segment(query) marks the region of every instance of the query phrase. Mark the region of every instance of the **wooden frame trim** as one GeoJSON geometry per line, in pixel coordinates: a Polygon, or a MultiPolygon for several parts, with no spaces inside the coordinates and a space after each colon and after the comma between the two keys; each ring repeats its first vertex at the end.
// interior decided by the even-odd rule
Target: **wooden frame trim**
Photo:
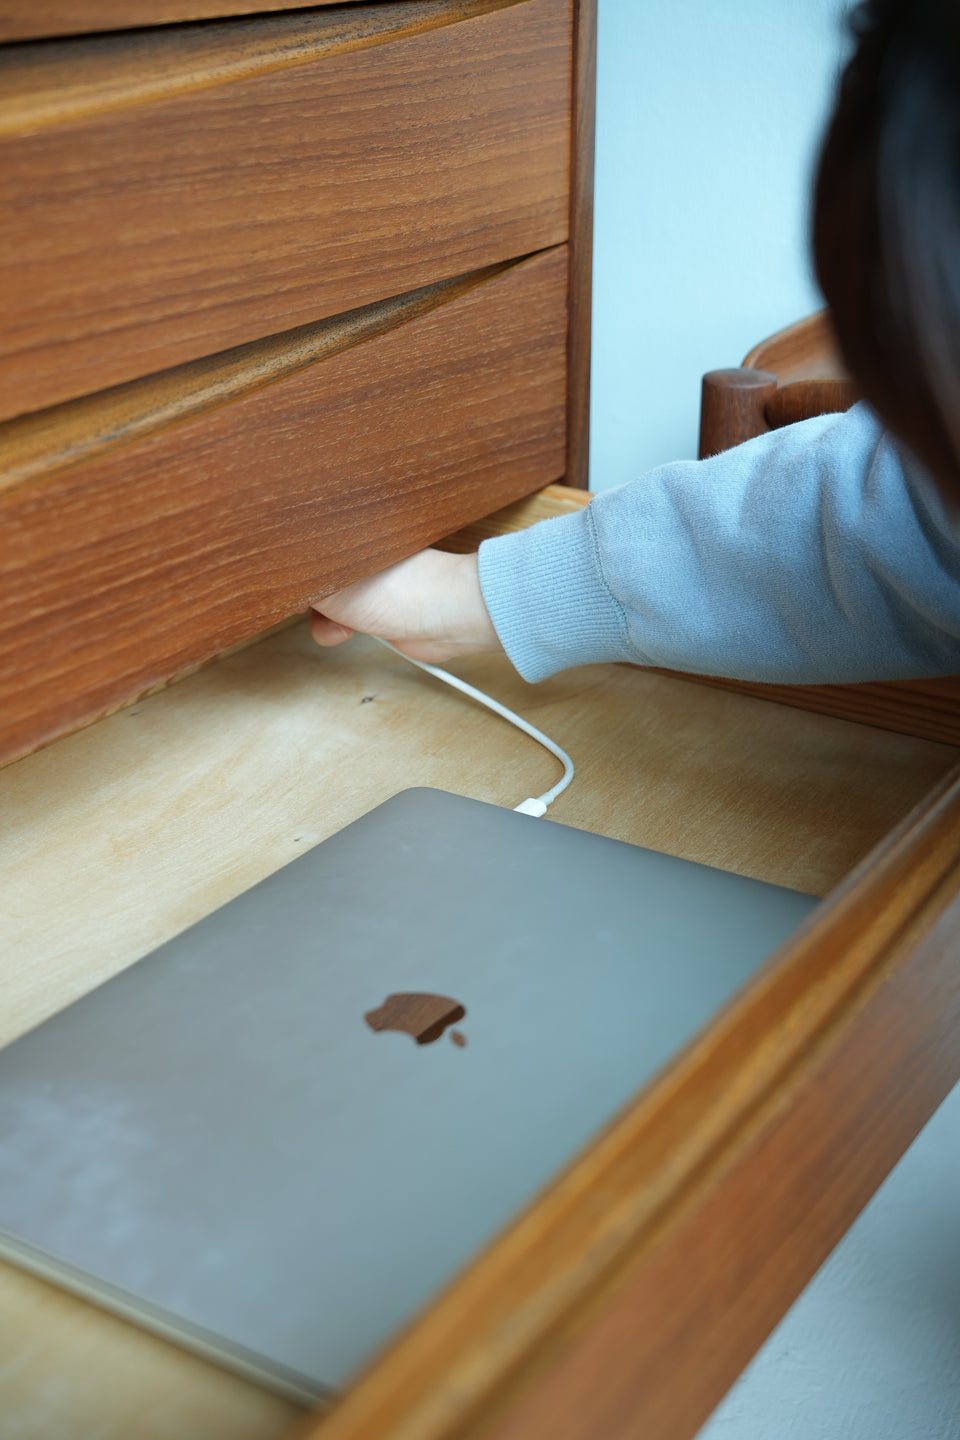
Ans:
{"type": "Polygon", "coordinates": [[[483,1435],[505,1440],[546,1434],[566,1440],[651,1436],[670,1440],[692,1435],[960,1074],[960,770],[953,772],[849,878],[731,1005],[414,1324],[326,1418],[305,1431],[327,1440],[457,1440],[483,1435]]]}
{"type": "Polygon", "coordinates": [[[597,0],[574,0],[574,56],[569,239],[570,253],[567,432],[567,466],[565,483],[584,490],[588,486],[589,452],[593,215],[596,86],[597,0]]]}
{"type": "Polygon", "coordinates": [[[846,378],[847,373],[839,352],[838,344],[828,308],[823,308],[763,339],[750,350],[741,363],[743,368],[772,371],[780,385],[809,378],[826,377],[841,379],[846,378]]]}

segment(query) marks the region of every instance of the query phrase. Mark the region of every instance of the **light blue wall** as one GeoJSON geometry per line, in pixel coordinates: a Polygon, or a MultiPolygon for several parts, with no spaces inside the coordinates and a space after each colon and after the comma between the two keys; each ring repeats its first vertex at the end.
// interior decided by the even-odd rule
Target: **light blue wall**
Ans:
{"type": "Polygon", "coordinates": [[[696,454],[700,377],[705,370],[739,363],[754,342],[821,305],[807,260],[807,193],[812,161],[844,48],[840,0],[599,0],[591,463],[591,489],[623,483],[656,464],[696,454]]]}
{"type": "MultiPolygon", "coordinates": [[[[696,454],[700,375],[707,369],[738,363],[754,342],[820,305],[806,256],[807,198],[810,168],[844,46],[837,0],[600,0],[591,463],[591,488],[620,484],[660,462],[696,454]]],[[[955,1440],[960,1436],[960,1088],[950,1098],[702,1431],[700,1440],[955,1440]]]]}

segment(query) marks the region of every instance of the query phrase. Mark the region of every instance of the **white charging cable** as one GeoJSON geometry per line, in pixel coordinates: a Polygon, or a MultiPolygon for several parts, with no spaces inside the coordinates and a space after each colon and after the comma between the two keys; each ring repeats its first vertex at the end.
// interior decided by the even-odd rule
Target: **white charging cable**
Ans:
{"type": "Polygon", "coordinates": [[[564,772],[560,780],[550,789],[537,797],[530,797],[514,808],[517,812],[541,818],[553,800],[567,788],[574,776],[574,765],[568,754],[549,737],[525,720],[494,699],[458,677],[439,667],[405,655],[389,642],[379,637],[375,637],[382,644],[405,660],[427,673],[448,684],[511,723],[543,746],[562,763],[564,772]]]}

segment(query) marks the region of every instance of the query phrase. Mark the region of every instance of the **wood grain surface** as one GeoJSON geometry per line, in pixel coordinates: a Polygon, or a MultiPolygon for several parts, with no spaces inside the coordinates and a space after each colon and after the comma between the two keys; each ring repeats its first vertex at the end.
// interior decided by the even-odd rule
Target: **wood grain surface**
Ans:
{"type": "Polygon", "coordinates": [[[708,371],[702,378],[698,459],[705,459],[766,432],[770,429],[766,416],[767,402],[776,394],[776,376],[768,371],[741,367],[708,371]]]}
{"type": "Polygon", "coordinates": [[[10,760],[306,606],[308,602],[423,546],[504,503],[563,475],[567,256],[563,247],[523,262],[418,318],[224,405],[163,427],[155,434],[0,492],[0,755],[10,760]]]}
{"type": "Polygon", "coordinates": [[[772,371],[780,384],[809,379],[848,379],[847,372],[841,357],[829,311],[825,309],[806,317],[762,340],[744,358],[742,365],[747,368],[772,371]]]}
{"type": "MultiPolygon", "coordinates": [[[[0,1045],[9,1041],[406,785],[435,785],[505,805],[547,788],[558,776],[558,763],[538,746],[371,641],[357,639],[330,651],[313,646],[302,621],[0,771],[0,952],[7,958],[0,977],[0,1045]]],[[[818,895],[831,890],[956,761],[955,749],[766,703],[630,667],[582,666],[533,687],[522,680],[503,657],[474,657],[450,667],[556,737],[577,762],[577,780],[550,809],[555,820],[818,895]]]]}
{"type": "Polygon", "coordinates": [[[843,379],[808,379],[779,384],[771,371],[742,367],[708,372],[702,379],[701,413],[698,458],[707,458],[769,431],[823,414],[845,411],[861,397],[853,381],[843,379]]]}
{"type": "Polygon", "coordinates": [[[159,434],[163,430],[236,401],[408,323],[460,298],[511,268],[509,261],[349,311],[343,314],[291,330],[89,396],[0,424],[0,493],[103,456],[116,449],[159,434]]]}
{"type": "MultiPolygon", "coordinates": [[[[0,1043],[6,1043],[407,784],[435,785],[508,806],[554,782],[557,762],[509,727],[368,640],[321,652],[298,624],[0,772],[0,954],[0,1043]]],[[[550,810],[557,820],[820,894],[831,888],[954,762],[955,750],[620,666],[588,666],[530,687],[499,657],[478,657],[451,667],[554,735],[575,756],[578,778],[550,810]]],[[[21,1440],[100,1440],[106,1435],[275,1440],[295,1414],[282,1402],[37,1280],[0,1265],[0,1407],[21,1440]]]]}
{"type": "Polygon", "coordinates": [[[170,29],[153,33],[124,29],[118,34],[45,45],[24,45],[0,50],[0,137],[5,138],[256,77],[421,34],[511,6],[516,0],[406,0],[402,3],[357,4],[353,8],[309,15],[294,13],[271,18],[170,29]]]}
{"type": "Polygon", "coordinates": [[[777,703],[837,716],[857,722],[954,745],[960,745],[960,676],[949,676],[917,681],[897,681],[839,685],[804,686],[763,684],[712,677],[689,677],[705,683],[777,703]]]}
{"type": "Polygon", "coordinates": [[[569,293],[570,314],[568,348],[567,450],[566,484],[586,490],[589,478],[589,446],[594,172],[595,167],[597,0],[574,0],[574,57],[569,239],[571,271],[569,293]]]}
{"type": "Polygon", "coordinates": [[[341,0],[138,0],[134,9],[129,0],[0,0],[0,42],[20,41],[49,36],[60,36],[202,20],[219,17],[304,8],[339,3],[341,0]]]}
{"type": "Polygon", "coordinates": [[[455,553],[470,553],[476,551],[484,540],[500,534],[514,533],[540,521],[575,512],[581,509],[591,498],[587,492],[564,483],[550,485],[492,513],[438,541],[435,548],[455,553]]]}
{"type": "Polygon", "coordinates": [[[490,10],[491,0],[421,0],[213,26],[227,33],[220,50],[201,25],[193,68],[182,54],[190,32],[174,31],[13,47],[4,57],[10,69],[8,128],[65,109],[71,119],[7,137],[0,148],[0,418],[35,410],[384,297],[565,240],[568,225],[571,22],[569,0],[529,0],[490,10]],[[112,97],[121,109],[82,114],[112,97]],[[159,99],[157,86],[188,89],[159,99]]]}
{"type": "Polygon", "coordinates": [[[847,411],[861,396],[853,381],[842,379],[813,379],[789,382],[778,387],[767,403],[765,413],[768,424],[775,429],[811,418],[817,415],[847,411]]]}

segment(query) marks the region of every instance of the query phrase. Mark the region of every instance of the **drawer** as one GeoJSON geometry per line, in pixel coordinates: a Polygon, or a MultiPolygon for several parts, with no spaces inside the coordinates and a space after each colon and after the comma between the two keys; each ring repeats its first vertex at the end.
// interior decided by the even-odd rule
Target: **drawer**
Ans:
{"type": "Polygon", "coordinates": [[[0,419],[45,407],[379,299],[564,241],[568,225],[572,45],[570,0],[400,0],[392,5],[353,5],[289,15],[12,47],[0,55],[0,290],[0,419]]]}
{"type": "Polygon", "coordinates": [[[300,331],[55,410],[8,423],[0,439],[7,479],[0,491],[0,755],[8,760],[308,605],[309,601],[429,544],[455,527],[563,475],[567,258],[563,245],[541,255],[300,331]]]}
{"type": "MultiPolygon", "coordinates": [[[[960,880],[959,796],[940,794],[848,883],[843,878],[953,765],[956,750],[622,666],[585,666],[531,688],[497,655],[458,662],[453,669],[539,724],[573,754],[579,773],[550,812],[562,822],[819,893],[842,886],[824,911],[451,1285],[324,1419],[310,1426],[317,1440],[632,1439],[638,1435],[688,1438],[957,1073],[960,996],[944,923],[960,880]]],[[[405,785],[434,784],[509,806],[554,782],[558,765],[530,741],[368,640],[321,652],[298,624],[0,772],[0,952],[17,960],[2,967],[1,1039],[11,1038],[405,785]]],[[[166,1433],[184,1440],[304,1440],[303,1418],[281,1400],[28,1276],[0,1265],[0,1332],[5,1338],[0,1410],[25,1436],[166,1433]]]]}
{"type": "MultiPolygon", "coordinates": [[[[312,7],[317,0],[242,0],[138,0],[136,12],[132,14],[128,0],[32,0],[31,5],[7,4],[0,6],[0,42],[21,41],[40,37],[121,29],[132,26],[147,26],[217,17],[312,7]]],[[[338,3],[338,0],[318,0],[322,4],[338,3]]]]}

